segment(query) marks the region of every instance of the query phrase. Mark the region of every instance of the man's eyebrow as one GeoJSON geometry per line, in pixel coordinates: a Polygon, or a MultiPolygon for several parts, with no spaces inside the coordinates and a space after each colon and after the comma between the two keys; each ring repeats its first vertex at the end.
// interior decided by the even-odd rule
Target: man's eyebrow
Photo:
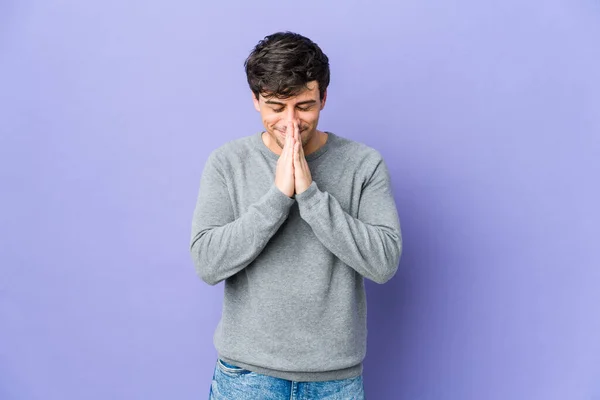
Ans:
{"type": "Polygon", "coordinates": [[[300,102],[299,102],[295,105],[302,105],[313,104],[317,102],[317,101],[313,99],[311,100],[307,100],[300,102]]]}
{"type": "MultiPolygon", "coordinates": [[[[312,99],[314,100],[307,100],[300,102],[296,103],[296,105],[303,105],[312,104],[316,103],[316,100],[312,99]]],[[[266,100],[265,103],[267,104],[271,104],[276,105],[285,106],[285,103],[280,102],[272,100],[266,100]]]]}
{"type": "Polygon", "coordinates": [[[265,103],[267,104],[284,105],[285,105],[284,103],[271,100],[266,100],[265,103]]]}

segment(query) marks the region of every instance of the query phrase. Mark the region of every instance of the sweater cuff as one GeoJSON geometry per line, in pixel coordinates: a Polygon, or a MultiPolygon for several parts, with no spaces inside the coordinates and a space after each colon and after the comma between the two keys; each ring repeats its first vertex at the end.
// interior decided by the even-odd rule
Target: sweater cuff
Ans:
{"type": "Polygon", "coordinates": [[[286,215],[289,211],[290,207],[295,203],[294,199],[287,196],[277,188],[277,186],[273,183],[266,195],[266,204],[271,207],[274,211],[279,213],[281,215],[286,215]]]}
{"type": "Polygon", "coordinates": [[[315,181],[312,181],[311,185],[303,192],[295,196],[297,202],[301,213],[310,209],[321,200],[321,196],[318,196],[323,193],[321,193],[315,181]]]}

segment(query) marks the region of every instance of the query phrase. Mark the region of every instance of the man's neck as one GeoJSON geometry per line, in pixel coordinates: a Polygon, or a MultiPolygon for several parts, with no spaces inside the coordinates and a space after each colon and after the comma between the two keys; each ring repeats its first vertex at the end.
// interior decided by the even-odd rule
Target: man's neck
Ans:
{"type": "Polygon", "coordinates": [[[310,154],[316,151],[326,144],[328,138],[328,134],[324,132],[317,130],[311,141],[304,146],[303,148],[305,156],[310,154]]]}

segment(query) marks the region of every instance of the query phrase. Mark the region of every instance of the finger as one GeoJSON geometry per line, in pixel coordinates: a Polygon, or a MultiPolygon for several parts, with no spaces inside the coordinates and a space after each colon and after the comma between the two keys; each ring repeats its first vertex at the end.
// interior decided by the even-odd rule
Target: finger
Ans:
{"type": "Polygon", "coordinates": [[[302,141],[300,139],[299,154],[300,152],[299,156],[302,158],[306,157],[305,156],[304,151],[304,149],[302,145],[302,141]]]}
{"type": "Polygon", "coordinates": [[[294,147],[294,160],[300,167],[300,149],[301,147],[299,142],[296,142],[295,146],[294,147]]]}
{"type": "Polygon", "coordinates": [[[289,135],[289,139],[290,143],[288,151],[288,156],[291,158],[289,159],[293,159],[294,150],[295,146],[295,142],[293,137],[292,134],[291,129],[290,127],[289,135]]]}
{"type": "Polygon", "coordinates": [[[294,142],[292,135],[292,128],[290,122],[291,121],[287,121],[285,125],[285,138],[290,140],[289,141],[293,146],[294,142]]]}
{"type": "Polygon", "coordinates": [[[289,124],[287,125],[286,126],[286,140],[290,149],[293,149],[293,143],[294,145],[293,137],[292,137],[289,124]]]}
{"type": "Polygon", "coordinates": [[[292,146],[295,144],[295,137],[294,133],[293,124],[290,120],[288,123],[286,133],[287,131],[290,138],[292,146]]]}

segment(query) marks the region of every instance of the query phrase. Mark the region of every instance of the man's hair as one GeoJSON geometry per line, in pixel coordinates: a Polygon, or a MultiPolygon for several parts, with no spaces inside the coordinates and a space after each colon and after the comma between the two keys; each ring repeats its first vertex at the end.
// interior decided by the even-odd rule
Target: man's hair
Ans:
{"type": "Polygon", "coordinates": [[[330,82],[329,60],[316,43],[299,34],[290,32],[278,32],[266,37],[257,44],[244,63],[249,86],[258,100],[260,93],[265,97],[274,97],[283,99],[292,97],[298,94],[307,87],[307,83],[316,80],[319,86],[320,97],[321,101],[330,82]]]}

